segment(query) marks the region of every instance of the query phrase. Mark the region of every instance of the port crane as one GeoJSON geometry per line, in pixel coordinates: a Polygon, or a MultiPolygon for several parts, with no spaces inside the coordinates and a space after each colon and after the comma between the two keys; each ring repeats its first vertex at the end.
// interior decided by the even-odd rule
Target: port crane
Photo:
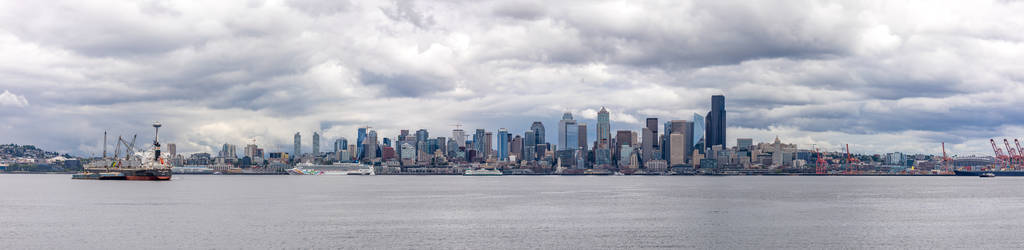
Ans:
{"type": "Polygon", "coordinates": [[[944,171],[951,171],[949,164],[950,159],[947,154],[945,149],[944,142],[942,142],[943,164],[944,171]]]}
{"type": "Polygon", "coordinates": [[[1015,168],[1019,168],[1020,167],[1019,165],[1023,165],[1024,165],[1024,148],[1022,148],[1020,144],[1018,139],[1015,138],[1014,141],[1020,156],[1022,157],[1022,161],[1018,163],[1021,163],[1015,168]]]}
{"type": "Polygon", "coordinates": [[[999,148],[996,143],[994,139],[990,139],[990,143],[993,149],[996,156],[997,161],[1000,165],[1007,166],[1009,163],[1009,159],[1010,157],[1005,154],[1002,149],[999,148]]]}
{"type": "Polygon", "coordinates": [[[823,154],[818,150],[820,149],[815,148],[815,151],[817,155],[816,166],[816,174],[827,174],[827,163],[824,159],[823,154]]]}
{"type": "Polygon", "coordinates": [[[1006,152],[1008,152],[1010,163],[1011,166],[1015,166],[1021,163],[1021,159],[1022,157],[1019,153],[1017,149],[1011,147],[1007,139],[1004,138],[1004,143],[1006,150],[1006,152]]]}

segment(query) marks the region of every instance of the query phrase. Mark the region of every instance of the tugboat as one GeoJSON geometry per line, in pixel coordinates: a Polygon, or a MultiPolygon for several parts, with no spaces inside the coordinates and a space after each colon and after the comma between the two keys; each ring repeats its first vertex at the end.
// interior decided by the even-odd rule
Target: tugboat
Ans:
{"type": "MultiPolygon", "coordinates": [[[[106,148],[104,151],[104,160],[90,164],[86,167],[84,172],[73,174],[72,179],[115,180],[132,180],[163,181],[170,180],[172,176],[171,165],[167,164],[161,154],[159,139],[158,135],[159,129],[162,125],[158,122],[154,122],[153,126],[156,132],[154,138],[153,144],[152,157],[150,157],[143,152],[143,156],[137,157],[133,157],[134,153],[135,141],[134,137],[130,143],[119,137],[118,140],[118,149],[116,150],[114,159],[106,159],[106,148]],[[122,159],[116,156],[122,143],[126,148],[125,150],[126,156],[122,159]]],[[[106,141],[106,135],[103,140],[106,141]]],[[[104,141],[104,148],[106,144],[104,141]]]]}

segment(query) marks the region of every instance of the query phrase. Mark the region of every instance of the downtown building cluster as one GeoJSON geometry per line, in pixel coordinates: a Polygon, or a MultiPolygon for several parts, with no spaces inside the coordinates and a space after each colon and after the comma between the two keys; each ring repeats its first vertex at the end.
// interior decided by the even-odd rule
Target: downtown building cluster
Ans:
{"type": "Polygon", "coordinates": [[[938,163],[929,155],[905,156],[899,153],[869,156],[853,156],[839,152],[820,152],[815,149],[800,149],[794,144],[785,144],[778,138],[773,142],[755,144],[752,138],[737,138],[735,146],[726,147],[726,112],[724,95],[711,96],[710,110],[705,114],[693,114],[691,119],[660,120],[653,117],[645,119],[642,127],[613,129],[610,112],[603,107],[597,113],[596,124],[592,125],[576,120],[571,112],[564,113],[555,125],[534,121],[521,133],[512,134],[506,127],[491,131],[485,129],[464,130],[458,124],[449,136],[431,136],[428,130],[401,130],[393,137],[380,136],[372,127],[357,128],[355,141],[343,137],[333,140],[331,149],[321,150],[321,133],[312,132],[311,152],[303,152],[303,134],[295,132],[291,152],[266,152],[254,142],[245,145],[243,157],[238,157],[235,144],[224,144],[216,155],[195,152],[187,157],[177,154],[173,142],[167,147],[175,166],[228,166],[244,168],[259,168],[269,171],[281,171],[301,163],[324,165],[339,163],[357,163],[376,166],[380,174],[457,174],[467,169],[490,168],[513,174],[586,174],[590,173],[659,174],[664,173],[687,174],[731,172],[745,174],[788,173],[813,173],[819,158],[836,171],[896,171],[916,166],[920,169],[933,169],[938,163]],[[547,141],[548,133],[556,133],[555,141],[547,141]],[[592,130],[595,138],[588,138],[592,130]]]}

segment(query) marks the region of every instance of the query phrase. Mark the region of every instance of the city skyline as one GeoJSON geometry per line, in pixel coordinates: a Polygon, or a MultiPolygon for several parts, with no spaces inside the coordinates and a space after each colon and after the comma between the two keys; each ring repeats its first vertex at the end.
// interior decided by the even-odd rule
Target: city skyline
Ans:
{"type": "Polygon", "coordinates": [[[988,139],[1024,137],[1024,118],[1016,109],[1024,104],[1019,59],[1024,50],[1020,17],[1024,4],[1010,1],[945,2],[838,1],[834,2],[540,2],[483,2],[462,4],[425,1],[311,3],[307,1],[220,2],[216,4],[119,2],[99,6],[80,2],[44,3],[0,2],[10,14],[0,18],[0,142],[26,144],[77,155],[100,155],[103,130],[113,135],[145,134],[150,121],[166,123],[163,140],[176,143],[178,152],[217,152],[225,143],[244,145],[254,139],[269,151],[290,152],[295,131],[303,133],[302,151],[312,151],[308,140],[318,131],[321,147],[343,136],[354,143],[358,126],[373,126],[382,138],[394,137],[401,129],[424,129],[447,136],[458,122],[467,130],[507,128],[512,135],[521,135],[536,120],[547,125],[546,141],[557,142],[558,120],[566,111],[580,124],[587,124],[587,141],[594,141],[598,110],[605,106],[610,112],[610,133],[625,129],[641,134],[647,117],[658,118],[658,126],[673,120],[692,120],[693,114],[706,116],[711,109],[708,97],[719,93],[727,97],[726,145],[733,146],[738,137],[770,142],[777,136],[806,148],[813,144],[831,151],[849,143],[853,152],[939,153],[941,142],[956,155],[992,155],[988,139]]]}

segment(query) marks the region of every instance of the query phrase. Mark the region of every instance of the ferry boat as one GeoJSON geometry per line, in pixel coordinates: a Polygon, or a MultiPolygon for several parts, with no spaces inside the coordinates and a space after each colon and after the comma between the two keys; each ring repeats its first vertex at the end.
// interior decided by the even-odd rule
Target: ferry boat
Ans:
{"type": "Polygon", "coordinates": [[[161,157],[161,153],[158,133],[161,125],[158,121],[152,124],[156,131],[154,138],[152,151],[135,152],[134,137],[130,143],[120,137],[118,141],[119,145],[125,145],[126,149],[125,151],[126,155],[123,159],[115,156],[114,159],[105,159],[101,161],[93,162],[86,166],[85,171],[71,175],[73,179],[110,180],[132,180],[163,181],[170,180],[172,176],[171,166],[165,162],[165,159],[161,157]],[[135,156],[137,152],[142,156],[135,156]]]}
{"type": "Polygon", "coordinates": [[[502,176],[502,172],[498,170],[488,169],[480,169],[476,170],[471,169],[464,171],[464,176],[502,176]]]}
{"type": "Polygon", "coordinates": [[[980,176],[987,173],[991,174],[995,176],[1024,176],[1024,170],[954,170],[955,175],[960,176],[980,176]]]}

